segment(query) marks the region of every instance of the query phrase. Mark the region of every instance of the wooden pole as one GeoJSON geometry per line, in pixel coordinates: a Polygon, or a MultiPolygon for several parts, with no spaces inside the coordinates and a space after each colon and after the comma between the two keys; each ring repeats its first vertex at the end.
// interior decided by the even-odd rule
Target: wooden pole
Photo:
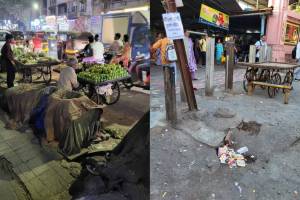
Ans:
{"type": "Polygon", "coordinates": [[[249,63],[255,63],[256,57],[256,49],[255,45],[250,45],[249,54],[249,63]]]}
{"type": "Polygon", "coordinates": [[[259,52],[259,62],[266,62],[266,53],[267,49],[265,48],[268,48],[264,45],[265,46],[261,46],[261,48],[259,52]]]}
{"type": "MultiPolygon", "coordinates": [[[[184,40],[180,39],[178,40],[174,40],[174,44],[176,51],[178,59],[179,66],[181,74],[183,84],[189,109],[190,111],[195,110],[197,110],[197,104],[194,92],[193,87],[191,76],[191,75],[188,69],[188,62],[183,41],[184,40]]],[[[169,12],[177,12],[177,10],[175,0],[165,0],[167,6],[166,11],[169,12]]]]}
{"type": "Polygon", "coordinates": [[[267,53],[266,58],[266,62],[272,62],[272,47],[268,46],[267,47],[267,53]]]}
{"type": "Polygon", "coordinates": [[[234,49],[234,41],[228,41],[226,45],[226,53],[227,51],[226,59],[226,63],[225,70],[226,68],[225,75],[225,89],[226,91],[234,89],[233,88],[233,80],[234,62],[234,54],[235,56],[234,49]]]}
{"type": "Polygon", "coordinates": [[[215,38],[207,38],[207,42],[206,59],[206,78],[205,91],[205,95],[208,96],[212,96],[213,94],[213,81],[214,65],[215,43],[215,38]]]}
{"type": "Polygon", "coordinates": [[[166,119],[172,123],[176,123],[177,119],[176,106],[176,95],[175,76],[175,71],[174,67],[169,65],[165,65],[164,67],[163,65],[164,77],[165,95],[166,116],[166,119]]]}

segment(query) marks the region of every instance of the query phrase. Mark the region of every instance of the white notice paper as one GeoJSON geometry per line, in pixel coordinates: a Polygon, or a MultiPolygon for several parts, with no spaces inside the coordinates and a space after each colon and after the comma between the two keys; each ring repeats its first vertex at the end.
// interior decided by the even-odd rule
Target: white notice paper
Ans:
{"type": "Polygon", "coordinates": [[[184,5],[183,6],[183,1],[181,0],[175,0],[176,6],[177,7],[183,7],[184,5]]]}
{"type": "Polygon", "coordinates": [[[176,13],[166,13],[162,15],[163,17],[163,18],[164,25],[166,32],[168,38],[174,40],[179,39],[183,39],[184,37],[184,31],[182,23],[180,14],[178,12],[176,13]]]}

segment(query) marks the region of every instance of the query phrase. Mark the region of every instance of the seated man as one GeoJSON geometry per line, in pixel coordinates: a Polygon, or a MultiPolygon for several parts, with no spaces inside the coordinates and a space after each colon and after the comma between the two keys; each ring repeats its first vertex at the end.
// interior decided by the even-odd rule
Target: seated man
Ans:
{"type": "Polygon", "coordinates": [[[77,80],[77,74],[75,73],[75,69],[76,69],[78,64],[78,60],[75,58],[70,58],[67,63],[68,66],[61,71],[60,76],[58,82],[58,87],[61,88],[71,91],[79,87],[79,84],[77,80]]]}

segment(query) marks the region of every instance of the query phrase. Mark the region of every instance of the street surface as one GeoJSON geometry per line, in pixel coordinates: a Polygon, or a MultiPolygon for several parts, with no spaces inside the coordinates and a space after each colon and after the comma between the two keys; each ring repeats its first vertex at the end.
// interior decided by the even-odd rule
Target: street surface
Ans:
{"type": "MultiPolygon", "coordinates": [[[[251,97],[246,95],[242,88],[242,79],[244,71],[240,69],[235,70],[234,88],[232,93],[224,93],[224,80],[215,81],[216,88],[213,97],[204,97],[204,89],[196,90],[196,95],[199,111],[191,113],[187,113],[187,105],[180,103],[179,91],[177,87],[178,124],[172,128],[165,120],[165,112],[162,69],[154,66],[151,73],[151,153],[151,199],[176,200],[184,200],[188,199],[199,200],[291,200],[300,199],[300,162],[299,158],[300,144],[300,126],[299,122],[300,112],[300,82],[293,82],[294,89],[291,94],[288,106],[283,103],[283,96],[281,92],[273,99],[269,98],[266,91],[257,88],[251,97]],[[244,168],[240,167],[231,169],[226,165],[221,164],[217,156],[217,149],[216,142],[223,139],[228,131],[230,127],[233,133],[234,149],[246,146],[251,154],[258,158],[255,162],[247,164],[244,168]],[[218,108],[227,109],[235,115],[230,118],[221,118],[214,115],[218,108]],[[246,122],[253,121],[259,124],[254,123],[244,130],[237,129],[242,121],[246,122]]],[[[194,82],[194,86],[203,81],[205,70],[200,69],[197,78],[203,79],[194,82]]],[[[219,74],[224,74],[222,67],[217,67],[215,77],[219,77],[219,74]]]]}
{"type": "MultiPolygon", "coordinates": [[[[8,130],[4,127],[9,117],[0,109],[0,192],[1,200],[20,200],[28,199],[39,200],[44,199],[57,200],[72,199],[68,193],[68,189],[70,185],[80,173],[81,168],[80,163],[72,162],[68,162],[58,153],[55,145],[40,146],[35,139],[35,137],[30,129],[23,132],[12,130],[8,130]]],[[[149,94],[136,88],[129,90],[122,88],[120,101],[113,105],[103,107],[103,115],[101,120],[104,126],[114,126],[121,127],[126,134],[134,125],[149,109],[149,94]]],[[[96,147],[92,148],[94,152],[101,150],[101,142],[96,147]]],[[[115,144],[108,147],[116,145],[119,141],[114,141],[115,144]]],[[[108,140],[106,143],[111,144],[108,140]]]]}

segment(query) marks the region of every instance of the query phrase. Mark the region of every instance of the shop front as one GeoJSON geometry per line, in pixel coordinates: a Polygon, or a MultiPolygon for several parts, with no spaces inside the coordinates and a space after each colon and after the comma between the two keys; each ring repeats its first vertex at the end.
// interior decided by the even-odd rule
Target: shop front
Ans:
{"type": "Polygon", "coordinates": [[[280,1],[276,0],[269,0],[269,5],[274,7],[273,15],[268,18],[268,21],[266,33],[267,39],[267,43],[272,46],[272,57],[274,61],[281,62],[292,62],[292,51],[296,44],[299,37],[300,23],[300,13],[297,5],[293,1],[285,0],[280,1]]]}

